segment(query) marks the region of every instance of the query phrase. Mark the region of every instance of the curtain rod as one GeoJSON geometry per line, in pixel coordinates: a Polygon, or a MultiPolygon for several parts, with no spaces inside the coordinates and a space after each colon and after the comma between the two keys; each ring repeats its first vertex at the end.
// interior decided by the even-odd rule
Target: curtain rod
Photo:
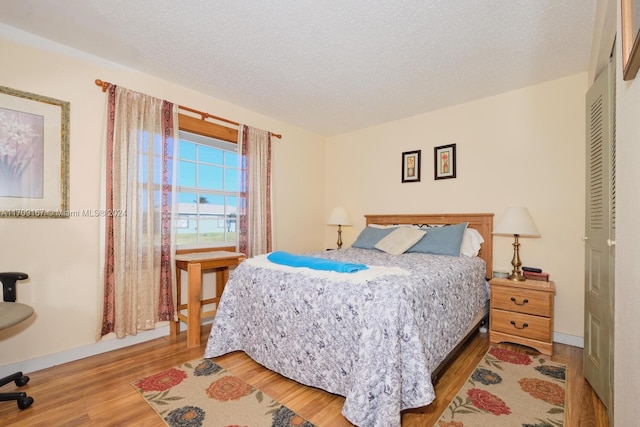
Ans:
{"type": "MultiPolygon", "coordinates": [[[[204,112],[187,107],[186,106],[178,105],[178,108],[187,111],[197,114],[201,115],[202,120],[209,118],[224,122],[238,126],[240,125],[240,123],[227,119],[217,116],[212,115],[206,112],[204,112]]],[[[111,83],[97,79],[94,81],[97,86],[101,87],[103,92],[106,92],[111,84],[111,83]]],[[[282,135],[270,132],[271,135],[277,138],[282,138],[282,135]]]]}

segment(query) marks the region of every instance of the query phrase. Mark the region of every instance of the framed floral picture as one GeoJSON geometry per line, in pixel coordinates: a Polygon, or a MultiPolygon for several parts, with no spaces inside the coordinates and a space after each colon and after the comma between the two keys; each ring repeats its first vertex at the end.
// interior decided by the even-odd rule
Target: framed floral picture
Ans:
{"type": "Polygon", "coordinates": [[[33,218],[69,218],[69,122],[70,106],[68,102],[0,86],[0,217],[33,218]]]}
{"type": "Polygon", "coordinates": [[[417,151],[403,152],[402,155],[402,183],[409,182],[420,182],[421,156],[421,150],[415,150],[417,151]]]}
{"type": "Polygon", "coordinates": [[[434,180],[456,178],[456,144],[452,144],[450,145],[440,146],[434,148],[434,158],[435,162],[434,169],[434,180]]]}

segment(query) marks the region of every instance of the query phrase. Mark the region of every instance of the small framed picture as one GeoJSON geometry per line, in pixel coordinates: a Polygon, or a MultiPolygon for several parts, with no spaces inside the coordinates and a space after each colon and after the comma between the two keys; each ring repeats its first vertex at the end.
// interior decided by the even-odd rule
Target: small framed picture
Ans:
{"type": "Polygon", "coordinates": [[[435,180],[441,179],[456,178],[456,144],[453,144],[434,148],[434,160],[435,158],[434,177],[435,180]]]}
{"type": "Polygon", "coordinates": [[[403,152],[402,155],[402,183],[409,182],[420,182],[421,156],[421,150],[415,150],[417,151],[403,152]]]}

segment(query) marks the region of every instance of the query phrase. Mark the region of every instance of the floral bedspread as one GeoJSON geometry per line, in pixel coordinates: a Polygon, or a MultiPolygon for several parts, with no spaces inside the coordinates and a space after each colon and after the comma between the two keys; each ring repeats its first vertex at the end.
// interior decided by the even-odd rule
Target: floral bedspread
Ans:
{"type": "Polygon", "coordinates": [[[358,426],[385,427],[400,426],[400,410],[428,405],[435,397],[430,373],[454,347],[470,325],[475,314],[485,305],[488,295],[486,286],[484,261],[477,257],[455,257],[414,253],[393,256],[377,250],[350,248],[305,254],[337,260],[392,267],[388,275],[378,274],[365,281],[341,280],[335,274],[349,277],[349,273],[320,274],[305,268],[261,268],[245,260],[230,274],[208,341],[204,357],[215,357],[234,351],[243,351],[260,364],[298,382],[346,397],[342,413],[349,421],[358,426]],[[400,269],[411,274],[397,274],[400,269]]]}

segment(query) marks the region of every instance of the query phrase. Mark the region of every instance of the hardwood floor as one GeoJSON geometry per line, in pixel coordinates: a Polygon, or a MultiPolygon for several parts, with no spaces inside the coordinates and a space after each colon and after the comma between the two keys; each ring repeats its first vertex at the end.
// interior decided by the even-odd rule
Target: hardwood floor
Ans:
{"type": "MultiPolygon", "coordinates": [[[[202,346],[192,349],[186,349],[186,336],[184,332],[174,339],[166,337],[32,373],[29,384],[21,388],[35,399],[33,406],[23,411],[19,410],[15,402],[0,402],[0,426],[166,426],[159,417],[142,399],[129,383],[203,355],[210,326],[203,329],[202,346]]],[[[340,413],[345,398],[298,384],[262,367],[243,353],[237,352],[214,359],[218,364],[292,409],[318,426],[338,427],[351,425],[340,413]]],[[[442,374],[436,385],[436,399],[430,406],[406,411],[402,414],[402,427],[418,427],[431,426],[465,382],[488,348],[488,335],[477,333],[462,353],[442,374]]],[[[582,349],[556,343],[552,360],[568,365],[567,414],[567,426],[608,426],[606,410],[582,375],[582,349]]],[[[10,391],[17,388],[12,384],[2,387],[1,391],[10,391]]],[[[510,348],[523,348],[513,345],[501,344],[510,348]]]]}

